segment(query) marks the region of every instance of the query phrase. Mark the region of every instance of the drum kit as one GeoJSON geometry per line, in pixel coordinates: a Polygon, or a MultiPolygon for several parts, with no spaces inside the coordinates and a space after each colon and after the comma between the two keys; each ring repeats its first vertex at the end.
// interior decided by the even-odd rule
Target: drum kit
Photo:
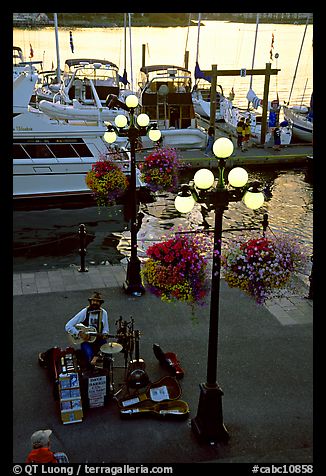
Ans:
{"type": "Polygon", "coordinates": [[[117,332],[115,337],[116,341],[109,341],[102,345],[98,353],[93,362],[92,362],[97,369],[105,369],[108,373],[108,377],[110,384],[110,391],[114,392],[114,382],[113,369],[123,367],[114,365],[114,356],[120,353],[124,353],[124,364],[125,374],[127,373],[128,361],[132,361],[133,355],[135,337],[135,333],[140,331],[134,331],[134,321],[132,316],[130,322],[123,321],[121,315],[120,318],[116,323],[117,327],[117,332]]]}

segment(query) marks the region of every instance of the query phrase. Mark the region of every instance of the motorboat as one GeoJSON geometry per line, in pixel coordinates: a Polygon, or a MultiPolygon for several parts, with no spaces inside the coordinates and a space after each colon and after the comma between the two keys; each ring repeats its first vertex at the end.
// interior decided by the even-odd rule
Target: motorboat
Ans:
{"type": "Polygon", "coordinates": [[[101,113],[101,120],[108,121],[113,121],[118,114],[126,115],[126,112],[120,108],[110,109],[105,105],[108,96],[112,94],[117,95],[122,102],[125,102],[126,96],[132,92],[128,89],[120,89],[119,84],[119,80],[118,67],[109,61],[102,63],[98,60],[91,59],[89,60],[66,60],[65,65],[65,69],[60,86],[56,81],[56,74],[48,72],[42,79],[46,81],[41,87],[37,88],[36,93],[39,109],[50,117],[59,120],[73,120],[96,121],[101,113]]]}
{"type": "MultiPolygon", "coordinates": [[[[183,149],[200,149],[205,147],[207,139],[207,135],[203,128],[199,127],[195,115],[194,107],[191,90],[191,72],[183,67],[172,65],[149,65],[151,66],[141,66],[140,73],[139,89],[138,93],[141,112],[147,114],[151,120],[156,122],[161,131],[162,137],[163,145],[183,149]]],[[[142,145],[147,146],[145,143],[147,139],[145,137],[142,145]]]]}
{"type": "MultiPolygon", "coordinates": [[[[128,152],[120,152],[115,148],[110,148],[103,137],[108,128],[99,120],[95,123],[73,120],[60,121],[52,118],[40,110],[29,105],[30,99],[27,94],[19,96],[18,88],[15,95],[15,82],[14,83],[13,149],[13,191],[14,199],[24,199],[67,196],[74,195],[80,197],[91,192],[86,185],[85,180],[86,174],[101,157],[108,157],[119,165],[126,174],[130,174],[130,162],[128,152]]],[[[38,79],[36,74],[26,72],[15,81],[19,81],[20,91],[26,91],[38,79]]],[[[125,143],[125,138],[119,138],[118,146],[123,147],[125,143]]]]}
{"type": "Polygon", "coordinates": [[[36,89],[36,95],[39,101],[46,100],[57,102],[58,101],[65,104],[72,104],[74,99],[85,105],[94,105],[94,99],[90,81],[91,79],[95,86],[102,105],[105,105],[106,98],[109,94],[120,95],[120,88],[119,83],[121,79],[118,70],[118,66],[110,61],[102,59],[86,58],[68,59],[65,61],[64,68],[61,79],[61,83],[57,81],[57,71],[47,72],[43,76],[43,83],[36,89]]]}

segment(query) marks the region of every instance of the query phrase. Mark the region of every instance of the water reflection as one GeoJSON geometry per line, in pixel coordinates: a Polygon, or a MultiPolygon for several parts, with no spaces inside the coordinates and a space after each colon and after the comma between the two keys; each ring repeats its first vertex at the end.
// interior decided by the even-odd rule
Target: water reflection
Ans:
{"type": "MultiPolygon", "coordinates": [[[[85,223],[87,233],[87,248],[86,259],[87,265],[111,263],[116,264],[130,254],[130,240],[129,223],[125,219],[122,206],[111,207],[107,210],[98,211],[97,207],[82,207],[73,209],[61,208],[42,210],[18,211],[14,212],[14,271],[45,269],[44,267],[80,265],[78,233],[79,223],[85,223]]],[[[259,180],[267,193],[267,200],[261,209],[254,211],[250,210],[241,202],[231,202],[224,214],[223,223],[223,243],[240,234],[254,233],[253,229],[259,228],[262,232],[263,213],[268,213],[269,225],[273,232],[285,232],[294,236],[298,241],[306,246],[308,255],[312,255],[313,225],[313,188],[306,170],[275,170],[269,167],[262,170],[250,170],[246,167],[251,180],[259,180]]],[[[155,203],[141,204],[140,211],[143,215],[138,235],[138,254],[141,259],[145,258],[147,247],[157,241],[161,241],[163,235],[180,226],[187,229],[194,228],[203,229],[208,227],[212,228],[214,223],[214,211],[204,212],[200,204],[196,204],[192,212],[185,216],[180,216],[174,206],[175,195],[170,193],[160,193],[155,203]]],[[[193,177],[193,171],[183,171],[179,183],[184,183],[193,177]]]]}
{"type": "MultiPolygon", "coordinates": [[[[279,232],[292,234],[301,243],[305,246],[308,254],[312,256],[313,213],[312,186],[305,181],[305,172],[300,170],[278,171],[273,170],[265,171],[250,171],[250,180],[257,180],[261,183],[266,195],[266,200],[263,207],[257,210],[249,210],[243,202],[231,202],[223,217],[223,243],[227,243],[231,238],[235,238],[239,233],[249,235],[258,230],[262,231],[263,214],[268,213],[269,227],[274,233],[279,232]]],[[[153,242],[161,240],[163,235],[173,227],[174,231],[179,225],[187,229],[197,228],[201,230],[214,227],[214,211],[204,211],[201,205],[196,203],[193,210],[185,216],[180,216],[174,206],[175,195],[168,193],[158,195],[156,203],[141,205],[141,211],[144,215],[138,235],[139,258],[146,256],[146,250],[153,242]]],[[[117,249],[124,255],[130,255],[129,242],[130,233],[126,231],[122,235],[117,249]]],[[[188,172],[182,176],[182,183],[188,181],[194,174],[188,172]]]]}

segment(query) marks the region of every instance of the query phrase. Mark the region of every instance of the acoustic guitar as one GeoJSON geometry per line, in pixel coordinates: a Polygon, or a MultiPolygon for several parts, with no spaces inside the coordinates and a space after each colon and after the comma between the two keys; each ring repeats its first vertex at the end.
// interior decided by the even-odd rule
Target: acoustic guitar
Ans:
{"type": "Polygon", "coordinates": [[[129,366],[127,372],[127,386],[130,388],[139,388],[144,387],[149,383],[149,378],[145,370],[146,365],[143,359],[140,359],[139,354],[139,338],[140,334],[138,330],[134,331],[135,347],[135,360],[130,361],[129,366]]]}
{"type": "Polygon", "coordinates": [[[91,326],[86,326],[81,323],[79,323],[75,326],[78,331],[82,331],[86,336],[87,337],[83,337],[79,335],[76,336],[70,333],[68,333],[69,341],[75,345],[80,344],[83,342],[88,342],[92,343],[95,342],[96,338],[99,337],[107,338],[110,337],[115,337],[108,334],[102,333],[98,333],[95,327],[91,326]]]}

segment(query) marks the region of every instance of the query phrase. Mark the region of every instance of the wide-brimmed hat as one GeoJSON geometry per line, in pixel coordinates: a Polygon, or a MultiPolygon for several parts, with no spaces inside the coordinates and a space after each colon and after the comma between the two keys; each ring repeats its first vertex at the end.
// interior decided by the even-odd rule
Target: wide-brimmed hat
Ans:
{"type": "Polygon", "coordinates": [[[90,303],[91,300],[97,300],[102,304],[104,301],[101,294],[98,292],[94,292],[90,298],[88,299],[90,303]]]}
{"type": "Polygon", "coordinates": [[[52,435],[52,430],[47,429],[49,430],[39,430],[33,433],[31,437],[31,442],[34,448],[35,447],[40,447],[47,446],[47,445],[49,441],[51,433],[52,435]]]}

